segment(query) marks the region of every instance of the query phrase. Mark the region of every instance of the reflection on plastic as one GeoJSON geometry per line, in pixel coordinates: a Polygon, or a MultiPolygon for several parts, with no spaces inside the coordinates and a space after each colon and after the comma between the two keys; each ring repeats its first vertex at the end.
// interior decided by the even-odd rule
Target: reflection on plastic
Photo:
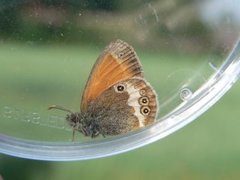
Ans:
{"type": "Polygon", "coordinates": [[[7,106],[5,106],[0,109],[0,111],[3,119],[5,119],[9,121],[13,120],[14,121],[21,121],[26,123],[30,123],[42,126],[44,126],[59,129],[70,130],[72,129],[66,126],[65,125],[65,119],[64,117],[60,117],[56,115],[50,115],[46,121],[46,119],[42,119],[39,113],[35,112],[26,112],[23,110],[18,109],[13,107],[7,106]]]}

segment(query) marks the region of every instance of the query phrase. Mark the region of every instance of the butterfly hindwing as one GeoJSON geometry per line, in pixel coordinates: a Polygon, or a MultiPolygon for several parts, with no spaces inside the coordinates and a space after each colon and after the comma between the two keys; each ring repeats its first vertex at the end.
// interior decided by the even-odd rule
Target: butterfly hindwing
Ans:
{"type": "Polygon", "coordinates": [[[115,135],[124,133],[143,127],[152,123],[155,121],[158,109],[158,105],[157,96],[155,92],[150,85],[145,79],[139,77],[135,77],[130,79],[118,82],[106,90],[99,96],[89,104],[87,113],[91,115],[94,119],[95,123],[100,127],[101,134],[110,135],[115,135]]]}

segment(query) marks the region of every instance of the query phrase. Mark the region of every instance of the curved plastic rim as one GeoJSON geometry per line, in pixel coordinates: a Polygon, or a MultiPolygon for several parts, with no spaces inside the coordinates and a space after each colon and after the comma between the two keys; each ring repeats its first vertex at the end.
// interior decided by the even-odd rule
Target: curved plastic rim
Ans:
{"type": "Polygon", "coordinates": [[[115,137],[115,138],[98,141],[94,141],[85,143],[53,143],[38,141],[32,141],[14,138],[6,135],[0,134],[0,152],[6,154],[19,157],[31,159],[57,161],[62,161],[85,160],[109,156],[114,155],[138,148],[163,138],[183,127],[194,120],[208,109],[224,95],[232,86],[236,82],[240,75],[240,42],[239,40],[230,55],[215,74],[197,91],[192,96],[192,98],[184,102],[177,108],[165,117],[160,119],[157,123],[150,127],[139,131],[122,136],[115,137]]]}

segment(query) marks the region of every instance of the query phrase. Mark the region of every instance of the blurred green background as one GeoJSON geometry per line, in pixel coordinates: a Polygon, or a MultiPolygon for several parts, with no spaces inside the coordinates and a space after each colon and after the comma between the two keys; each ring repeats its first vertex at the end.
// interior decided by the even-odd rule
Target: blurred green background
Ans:
{"type": "MultiPolygon", "coordinates": [[[[65,113],[45,111],[47,106],[54,103],[62,105],[77,111],[79,107],[80,96],[91,68],[104,46],[114,39],[119,38],[126,40],[135,47],[143,65],[146,77],[155,88],[158,93],[161,106],[160,116],[165,115],[182,101],[178,98],[172,98],[185,83],[194,91],[209,78],[213,71],[208,64],[210,62],[217,67],[224,61],[236,40],[239,28],[236,17],[223,11],[218,20],[209,14],[206,22],[203,15],[218,9],[216,3],[212,11],[201,11],[200,4],[190,0],[158,0],[114,0],[110,1],[100,0],[40,0],[36,1],[24,0],[0,0],[0,119],[0,133],[24,138],[54,141],[68,141],[71,137],[71,131],[58,128],[65,125],[62,118],[53,125],[49,120],[50,113],[64,118],[65,113]],[[11,117],[3,113],[6,109],[6,105],[16,110],[11,117]]],[[[237,83],[217,104],[197,120],[181,130],[162,140],[142,148],[121,155],[88,161],[68,162],[52,162],[36,161],[0,155],[0,175],[5,179],[89,179],[218,179],[240,179],[240,168],[239,115],[239,93],[240,87],[237,83]]],[[[78,135],[78,139],[83,140],[82,136],[78,135]]]]}

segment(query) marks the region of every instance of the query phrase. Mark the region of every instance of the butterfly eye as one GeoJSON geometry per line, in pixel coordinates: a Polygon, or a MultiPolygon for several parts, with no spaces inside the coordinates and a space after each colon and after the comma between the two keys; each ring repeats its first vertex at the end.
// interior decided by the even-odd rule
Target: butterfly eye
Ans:
{"type": "Polygon", "coordinates": [[[149,101],[148,97],[141,97],[139,100],[139,104],[142,105],[148,105],[149,101]]]}
{"type": "Polygon", "coordinates": [[[120,93],[124,92],[126,88],[124,84],[119,84],[114,87],[114,88],[116,92],[120,93]]]}
{"type": "Polygon", "coordinates": [[[146,115],[148,115],[150,112],[150,108],[146,106],[143,106],[140,111],[141,111],[141,114],[146,115]]]}

